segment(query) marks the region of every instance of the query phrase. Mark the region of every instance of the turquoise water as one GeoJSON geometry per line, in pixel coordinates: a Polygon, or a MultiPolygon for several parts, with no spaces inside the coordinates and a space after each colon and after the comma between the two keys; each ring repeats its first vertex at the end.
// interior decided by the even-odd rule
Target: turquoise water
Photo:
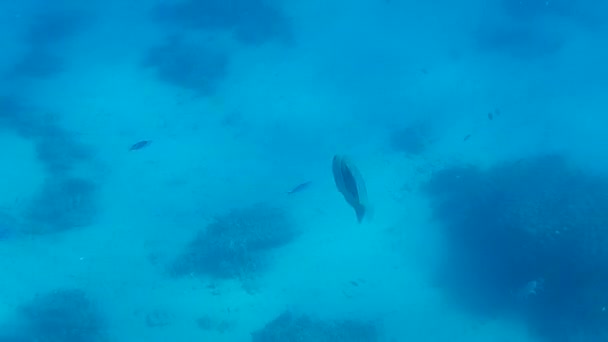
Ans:
{"type": "Polygon", "coordinates": [[[0,3],[0,163],[0,342],[149,341],[323,341],[455,341],[592,342],[608,340],[608,140],[608,44],[608,4],[598,0],[407,1],[403,0],[191,0],[75,1],[7,0],[0,3]],[[361,174],[345,184],[360,183],[356,196],[340,193],[332,174],[332,158],[344,155],[361,174]],[[352,200],[365,207],[365,218],[359,224],[352,200]]]}

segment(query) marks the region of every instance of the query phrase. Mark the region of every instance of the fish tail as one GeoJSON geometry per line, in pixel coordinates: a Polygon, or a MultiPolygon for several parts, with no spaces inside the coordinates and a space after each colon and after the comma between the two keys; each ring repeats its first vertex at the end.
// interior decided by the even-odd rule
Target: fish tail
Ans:
{"type": "Polygon", "coordinates": [[[358,221],[360,223],[362,222],[365,216],[366,212],[367,211],[365,206],[361,205],[357,205],[356,207],[355,205],[355,210],[358,221]]]}

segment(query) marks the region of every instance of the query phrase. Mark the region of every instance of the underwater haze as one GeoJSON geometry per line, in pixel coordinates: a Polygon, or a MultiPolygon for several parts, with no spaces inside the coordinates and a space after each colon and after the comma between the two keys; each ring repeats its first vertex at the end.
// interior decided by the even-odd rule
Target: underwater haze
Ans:
{"type": "Polygon", "coordinates": [[[608,342],[608,2],[601,0],[350,0],[53,0],[4,0],[0,6],[0,342],[163,342],[167,341],[268,342],[608,342]]]}

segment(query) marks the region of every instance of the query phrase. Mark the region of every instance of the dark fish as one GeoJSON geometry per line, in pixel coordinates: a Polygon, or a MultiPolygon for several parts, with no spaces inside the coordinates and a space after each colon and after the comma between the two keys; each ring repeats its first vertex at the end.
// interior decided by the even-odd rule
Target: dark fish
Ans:
{"type": "Polygon", "coordinates": [[[367,210],[367,194],[365,184],[357,168],[351,163],[349,159],[343,156],[336,155],[333,159],[333,174],[336,185],[339,191],[343,196],[349,205],[351,205],[355,210],[358,222],[362,222],[367,210]]]}
{"type": "Polygon", "coordinates": [[[296,186],[291,190],[286,193],[289,195],[294,194],[302,191],[306,189],[310,186],[312,182],[311,181],[307,181],[305,182],[300,184],[296,186]]]}
{"type": "Polygon", "coordinates": [[[144,141],[140,141],[132,145],[129,150],[131,151],[143,149],[151,144],[151,141],[147,140],[142,140],[144,141]]]}
{"type": "Polygon", "coordinates": [[[360,286],[359,285],[356,281],[352,280],[349,282],[349,283],[354,286],[356,287],[360,286]]]}
{"type": "Polygon", "coordinates": [[[493,113],[491,112],[488,113],[488,118],[489,120],[493,120],[493,113]]]}
{"type": "Polygon", "coordinates": [[[471,134],[469,134],[465,136],[463,140],[463,141],[467,141],[471,136],[471,134]]]}

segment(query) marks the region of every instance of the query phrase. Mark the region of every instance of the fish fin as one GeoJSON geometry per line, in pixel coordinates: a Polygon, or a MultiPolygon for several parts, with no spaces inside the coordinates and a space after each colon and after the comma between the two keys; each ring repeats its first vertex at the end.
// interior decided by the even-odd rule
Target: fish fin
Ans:
{"type": "Polygon", "coordinates": [[[356,209],[357,216],[359,223],[362,223],[364,220],[368,222],[372,220],[374,216],[374,211],[375,213],[373,206],[369,205],[361,205],[357,207],[361,209],[358,210],[356,209]]]}
{"type": "Polygon", "coordinates": [[[369,222],[370,221],[374,218],[375,211],[373,206],[369,204],[367,205],[366,206],[366,218],[369,222]]]}

